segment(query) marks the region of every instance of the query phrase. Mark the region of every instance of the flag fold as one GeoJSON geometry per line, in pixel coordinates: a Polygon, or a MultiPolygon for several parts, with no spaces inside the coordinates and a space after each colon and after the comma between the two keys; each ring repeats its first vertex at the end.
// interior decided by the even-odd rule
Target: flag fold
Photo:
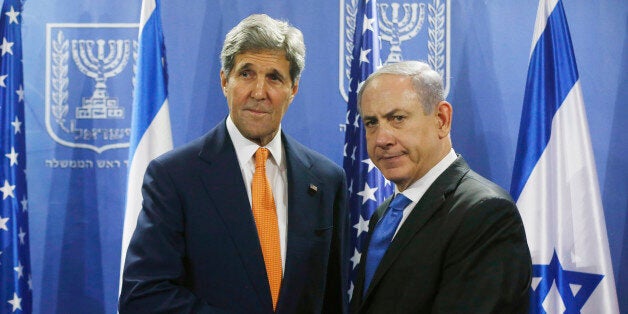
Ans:
{"type": "Polygon", "coordinates": [[[32,313],[32,286],[29,241],[28,206],[26,175],[25,111],[23,76],[21,27],[23,3],[19,0],[4,0],[0,15],[0,80],[0,192],[1,199],[0,216],[0,314],[11,313],[32,313]]]}
{"type": "Polygon", "coordinates": [[[343,167],[348,178],[349,200],[349,206],[352,227],[351,236],[352,247],[351,252],[349,294],[351,298],[355,283],[357,266],[360,261],[361,255],[365,249],[365,242],[368,231],[368,225],[371,216],[381,202],[393,193],[393,186],[391,182],[385,179],[370,159],[367,153],[365,134],[357,106],[357,93],[362,82],[381,65],[378,34],[377,7],[375,0],[359,0],[355,16],[352,57],[350,69],[348,101],[347,106],[343,167]]]}
{"type": "Polygon", "coordinates": [[[143,0],[142,5],[139,35],[139,50],[137,70],[134,90],[131,135],[129,151],[129,168],[127,185],[126,204],[123,233],[120,275],[121,279],[127,249],[137,222],[138,216],[142,206],[141,188],[143,177],[149,162],[154,158],[172,149],[173,145],[167,94],[167,73],[165,48],[161,23],[160,6],[160,0],[143,0]]]}
{"type": "Polygon", "coordinates": [[[533,261],[533,278],[531,288],[531,313],[618,313],[617,299],[598,181],[578,72],[563,4],[561,0],[541,0],[537,13],[520,126],[511,190],[522,216],[533,261]]]}

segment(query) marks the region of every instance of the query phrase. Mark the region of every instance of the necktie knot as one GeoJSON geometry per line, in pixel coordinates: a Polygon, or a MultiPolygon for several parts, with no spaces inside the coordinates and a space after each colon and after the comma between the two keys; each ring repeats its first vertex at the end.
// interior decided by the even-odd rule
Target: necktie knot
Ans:
{"type": "Polygon", "coordinates": [[[391,208],[394,210],[402,210],[412,202],[411,200],[404,195],[400,193],[398,193],[391,202],[389,206],[391,208]]]}
{"type": "Polygon", "coordinates": [[[258,148],[255,154],[255,168],[264,167],[269,154],[269,152],[267,148],[259,147],[261,148],[258,148]]]}

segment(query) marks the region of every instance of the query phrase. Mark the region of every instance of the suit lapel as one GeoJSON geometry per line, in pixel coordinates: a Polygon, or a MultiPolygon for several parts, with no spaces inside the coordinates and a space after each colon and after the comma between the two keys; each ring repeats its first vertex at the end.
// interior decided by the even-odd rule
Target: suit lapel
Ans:
{"type": "MultiPolygon", "coordinates": [[[[457,156],[459,157],[438,177],[421,198],[399,230],[388,248],[376,270],[368,290],[364,295],[362,304],[364,303],[386,272],[403,251],[410,241],[442,206],[451,193],[456,189],[461,178],[469,171],[469,167],[461,156],[457,156]]],[[[373,230],[374,225],[368,230],[373,230]]]]}
{"type": "Polygon", "coordinates": [[[300,280],[308,270],[303,268],[307,264],[304,260],[308,255],[307,241],[315,235],[311,224],[318,222],[320,213],[319,209],[320,195],[323,189],[323,182],[312,173],[313,164],[296,141],[282,132],[282,138],[286,157],[288,189],[288,216],[287,239],[287,249],[284,276],[277,308],[279,313],[282,308],[282,304],[294,298],[291,293],[295,291],[303,291],[307,282],[300,280]],[[316,186],[317,192],[310,190],[311,185],[316,186]]]}
{"type": "Polygon", "coordinates": [[[257,239],[257,233],[247,193],[233,144],[228,135],[224,121],[207,135],[199,157],[208,163],[206,168],[199,169],[200,176],[213,203],[207,206],[213,206],[221,218],[238,251],[250,279],[264,308],[272,308],[269,286],[260,245],[257,239]]]}

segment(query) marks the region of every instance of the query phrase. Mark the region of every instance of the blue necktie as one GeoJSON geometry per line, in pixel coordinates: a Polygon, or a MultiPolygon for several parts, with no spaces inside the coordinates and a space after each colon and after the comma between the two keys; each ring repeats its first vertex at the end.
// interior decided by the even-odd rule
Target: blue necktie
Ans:
{"type": "Polygon", "coordinates": [[[397,194],[392,201],[383,217],[376,225],[368,246],[367,256],[365,270],[364,292],[367,291],[374,274],[394,235],[403,215],[403,209],[412,202],[412,201],[402,194],[397,194]]]}

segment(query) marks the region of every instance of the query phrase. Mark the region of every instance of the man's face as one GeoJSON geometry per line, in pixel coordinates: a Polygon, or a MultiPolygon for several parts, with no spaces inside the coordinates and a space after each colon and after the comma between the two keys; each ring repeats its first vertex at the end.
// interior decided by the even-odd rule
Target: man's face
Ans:
{"type": "Polygon", "coordinates": [[[228,77],[221,71],[221,83],[224,94],[227,100],[232,121],[243,135],[250,140],[262,146],[270,142],[277,132],[282,119],[298,89],[298,81],[293,86],[289,71],[290,65],[283,52],[267,51],[260,52],[246,52],[235,56],[234,66],[228,77]]]}
{"type": "Polygon", "coordinates": [[[425,175],[448,152],[443,145],[444,132],[442,127],[443,123],[438,109],[433,114],[425,115],[422,106],[417,95],[413,89],[411,78],[404,76],[385,74],[374,79],[363,93],[361,101],[361,112],[365,127],[368,154],[373,162],[387,179],[393,181],[401,191],[425,175]]]}

